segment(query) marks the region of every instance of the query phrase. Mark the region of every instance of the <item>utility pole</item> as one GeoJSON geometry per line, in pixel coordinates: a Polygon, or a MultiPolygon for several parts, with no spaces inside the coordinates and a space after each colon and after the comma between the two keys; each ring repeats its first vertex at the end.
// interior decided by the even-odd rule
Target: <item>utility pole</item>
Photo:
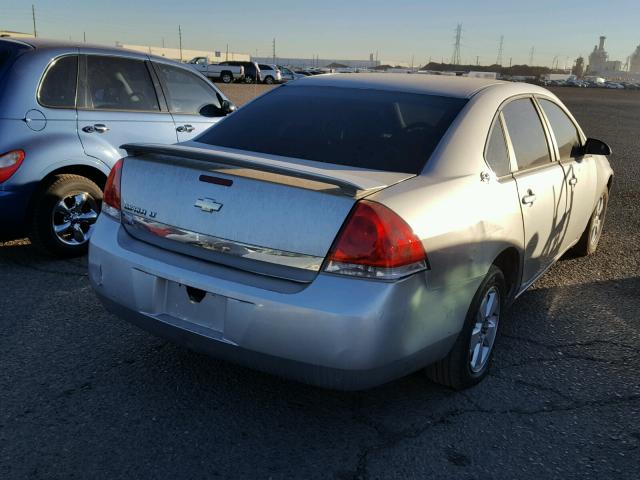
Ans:
{"type": "Polygon", "coordinates": [[[413,72],[414,66],[414,56],[412,53],[411,62],[411,69],[413,72]]]}
{"type": "Polygon", "coordinates": [[[273,64],[277,63],[276,62],[276,39],[274,36],[272,44],[272,50],[273,64]]]}
{"type": "Polygon", "coordinates": [[[179,37],[179,43],[180,59],[181,63],[183,61],[182,46],[182,39],[181,26],[180,24],[178,29],[179,37]]]}
{"type": "Polygon", "coordinates": [[[86,32],[87,31],[83,32],[83,40],[85,44],[86,42],[86,32]]]}
{"type": "Polygon", "coordinates": [[[456,28],[456,32],[455,39],[453,55],[452,54],[451,63],[454,65],[460,65],[461,61],[461,55],[460,50],[462,34],[462,24],[458,24],[456,28]]]}
{"type": "Polygon", "coordinates": [[[34,4],[32,4],[32,13],[33,27],[33,31],[34,37],[37,37],[36,21],[35,10],[34,4]]]}
{"type": "Polygon", "coordinates": [[[161,42],[163,50],[165,47],[165,38],[163,37],[161,37],[161,42]]]}
{"type": "Polygon", "coordinates": [[[529,59],[529,66],[533,66],[535,50],[535,46],[532,46],[530,50],[529,59]]]}
{"type": "Polygon", "coordinates": [[[510,57],[509,62],[509,68],[513,67],[512,66],[512,57],[510,57]]]}
{"type": "Polygon", "coordinates": [[[476,56],[476,66],[479,66],[479,56],[476,56]]]}
{"type": "Polygon", "coordinates": [[[229,51],[229,46],[227,42],[226,47],[225,61],[228,61],[229,51]]]}
{"type": "Polygon", "coordinates": [[[505,36],[501,35],[500,39],[498,52],[496,64],[502,66],[503,58],[502,60],[503,54],[503,49],[504,37],[505,36]]]}

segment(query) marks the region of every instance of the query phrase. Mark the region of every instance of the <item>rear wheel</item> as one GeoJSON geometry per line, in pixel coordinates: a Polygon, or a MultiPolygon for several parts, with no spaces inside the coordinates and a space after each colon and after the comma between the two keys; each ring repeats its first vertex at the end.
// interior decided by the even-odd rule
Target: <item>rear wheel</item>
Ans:
{"type": "Polygon", "coordinates": [[[581,257],[593,254],[596,250],[600,240],[605,220],[608,201],[608,190],[604,190],[597,202],[588,224],[580,239],[571,252],[576,257],[581,257]]]}
{"type": "Polygon", "coordinates": [[[221,75],[221,81],[226,84],[232,83],[233,81],[233,76],[231,73],[227,72],[223,72],[221,75]]]}
{"type": "Polygon", "coordinates": [[[264,81],[264,83],[270,85],[274,83],[275,81],[273,77],[271,76],[267,76],[264,81]]]}
{"type": "Polygon", "coordinates": [[[77,175],[66,174],[55,176],[40,192],[35,200],[35,206],[33,212],[30,231],[30,238],[33,244],[43,252],[56,256],[78,256],[86,253],[89,239],[92,233],[101,207],[102,197],[102,192],[96,184],[87,178],[77,175]]]}
{"type": "Polygon", "coordinates": [[[463,327],[452,349],[446,357],[427,368],[427,375],[435,382],[456,389],[463,389],[474,385],[481,381],[488,373],[492,358],[495,343],[499,330],[501,317],[505,309],[506,294],[507,290],[503,273],[499,268],[492,266],[476,293],[469,308],[463,327]]]}

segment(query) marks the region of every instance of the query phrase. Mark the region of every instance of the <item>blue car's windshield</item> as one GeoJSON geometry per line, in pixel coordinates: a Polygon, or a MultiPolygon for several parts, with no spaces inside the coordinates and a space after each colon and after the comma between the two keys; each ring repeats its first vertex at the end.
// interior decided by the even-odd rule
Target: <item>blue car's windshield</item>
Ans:
{"type": "Polygon", "coordinates": [[[421,94],[365,89],[307,86],[283,86],[242,108],[199,137],[195,141],[231,148],[363,168],[416,174],[420,172],[445,132],[467,101],[463,99],[421,94]]]}

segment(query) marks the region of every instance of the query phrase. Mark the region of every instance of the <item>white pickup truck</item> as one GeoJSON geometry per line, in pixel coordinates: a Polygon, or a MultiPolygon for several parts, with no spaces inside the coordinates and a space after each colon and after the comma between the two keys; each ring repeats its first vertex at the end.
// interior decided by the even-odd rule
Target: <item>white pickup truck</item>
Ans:
{"type": "Polygon", "coordinates": [[[212,80],[218,80],[224,83],[231,83],[235,81],[241,81],[244,77],[244,68],[241,66],[235,66],[214,64],[209,62],[207,57],[196,57],[188,62],[193,68],[212,80]]]}

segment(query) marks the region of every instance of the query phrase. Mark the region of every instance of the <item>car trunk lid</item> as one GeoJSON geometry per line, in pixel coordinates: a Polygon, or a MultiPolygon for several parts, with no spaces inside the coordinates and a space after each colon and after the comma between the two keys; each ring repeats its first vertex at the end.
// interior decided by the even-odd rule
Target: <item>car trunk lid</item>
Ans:
{"type": "Polygon", "coordinates": [[[130,155],[125,161],[122,178],[123,222],[127,231],[135,237],[164,248],[257,273],[306,282],[313,280],[345,219],[358,199],[414,176],[413,174],[367,170],[208,146],[192,143],[180,145],[123,145],[130,155]]]}

